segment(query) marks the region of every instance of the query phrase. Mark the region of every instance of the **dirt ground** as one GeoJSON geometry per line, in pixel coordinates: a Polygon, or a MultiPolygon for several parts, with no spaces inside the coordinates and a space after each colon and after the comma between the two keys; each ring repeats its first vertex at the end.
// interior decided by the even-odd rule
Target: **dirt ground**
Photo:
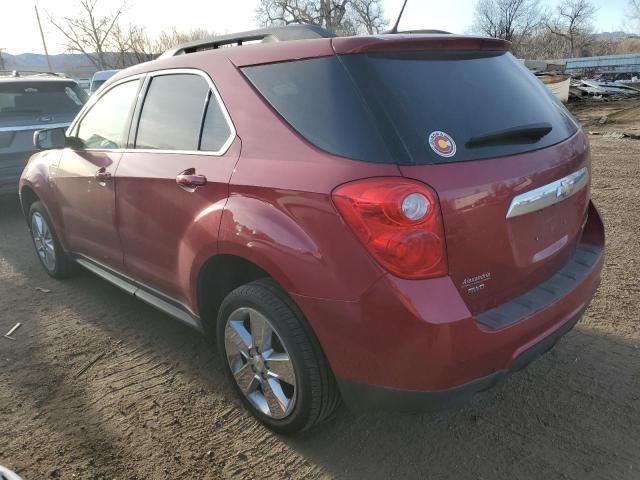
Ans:
{"type": "Polygon", "coordinates": [[[215,351],[198,335],[87,272],[62,283],[48,278],[38,263],[15,197],[0,200],[0,335],[21,321],[14,342],[0,337],[0,463],[17,471],[25,480],[47,478],[147,479],[180,478],[343,478],[518,479],[640,479],[640,259],[639,211],[640,141],[617,136],[640,128],[640,102],[575,107],[591,134],[594,167],[593,196],[604,217],[607,233],[607,253],[603,284],[583,319],[551,352],[491,391],[477,396],[463,409],[423,415],[353,414],[342,407],[329,423],[295,438],[278,437],[261,426],[240,407],[225,379],[215,351]],[[607,114],[606,124],[597,123],[607,114]]]}

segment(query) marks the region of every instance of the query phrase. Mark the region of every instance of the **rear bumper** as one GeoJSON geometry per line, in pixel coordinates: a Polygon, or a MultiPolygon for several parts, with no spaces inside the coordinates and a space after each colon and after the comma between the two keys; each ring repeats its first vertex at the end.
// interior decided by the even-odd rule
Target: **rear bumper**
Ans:
{"type": "Polygon", "coordinates": [[[22,152],[0,153],[0,195],[7,194],[14,194],[18,192],[18,186],[21,175],[30,157],[35,151],[24,151],[22,152]]]}
{"type": "MultiPolygon", "coordinates": [[[[342,390],[345,401],[358,409],[391,407],[402,410],[437,408],[459,402],[474,393],[489,388],[509,372],[518,370],[555,344],[557,340],[574,326],[597,290],[604,258],[604,229],[599,215],[594,206],[590,204],[588,217],[577,254],[585,249],[591,251],[589,264],[568,286],[565,282],[555,295],[549,294],[542,303],[522,311],[516,319],[510,313],[510,306],[499,312],[503,317],[493,315],[493,324],[486,318],[473,318],[449,277],[420,281],[405,280],[387,276],[378,281],[358,301],[344,302],[298,296],[293,297],[309,320],[322,345],[342,390]]],[[[515,299],[530,301],[538,297],[533,296],[515,299]]]]}
{"type": "Polygon", "coordinates": [[[447,390],[429,391],[404,390],[365,384],[338,379],[338,383],[344,401],[352,410],[365,411],[370,410],[374,411],[387,410],[406,412],[420,412],[432,410],[440,410],[461,405],[465,403],[476,394],[490,389],[510,374],[521,370],[554,347],[558,341],[576,325],[584,312],[580,312],[562,325],[554,332],[516,357],[508,370],[499,370],[488,375],[451,388],[447,390]]]}

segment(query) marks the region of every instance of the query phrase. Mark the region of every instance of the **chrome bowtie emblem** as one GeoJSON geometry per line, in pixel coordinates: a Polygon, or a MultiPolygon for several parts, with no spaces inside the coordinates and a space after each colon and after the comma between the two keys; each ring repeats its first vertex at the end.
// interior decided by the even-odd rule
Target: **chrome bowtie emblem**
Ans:
{"type": "Polygon", "coordinates": [[[556,193],[556,197],[559,198],[564,198],[568,196],[570,189],[571,185],[571,181],[564,181],[560,183],[560,184],[557,188],[556,193]]]}

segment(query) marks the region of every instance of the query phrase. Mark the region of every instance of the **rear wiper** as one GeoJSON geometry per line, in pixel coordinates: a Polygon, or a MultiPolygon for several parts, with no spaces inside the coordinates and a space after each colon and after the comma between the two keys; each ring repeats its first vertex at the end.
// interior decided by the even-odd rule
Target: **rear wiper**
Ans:
{"type": "Polygon", "coordinates": [[[542,138],[552,131],[552,125],[545,122],[520,126],[477,136],[471,138],[464,144],[468,148],[474,148],[488,146],[534,143],[542,138]]]}

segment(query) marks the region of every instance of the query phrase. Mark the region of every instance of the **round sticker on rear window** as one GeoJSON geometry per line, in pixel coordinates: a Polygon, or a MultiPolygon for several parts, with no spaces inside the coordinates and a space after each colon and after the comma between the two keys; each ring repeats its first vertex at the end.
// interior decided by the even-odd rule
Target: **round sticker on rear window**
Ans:
{"type": "Polygon", "coordinates": [[[440,131],[434,131],[429,135],[428,140],[430,146],[433,151],[437,154],[441,156],[446,158],[454,156],[456,152],[456,145],[454,141],[447,133],[440,131]]]}

